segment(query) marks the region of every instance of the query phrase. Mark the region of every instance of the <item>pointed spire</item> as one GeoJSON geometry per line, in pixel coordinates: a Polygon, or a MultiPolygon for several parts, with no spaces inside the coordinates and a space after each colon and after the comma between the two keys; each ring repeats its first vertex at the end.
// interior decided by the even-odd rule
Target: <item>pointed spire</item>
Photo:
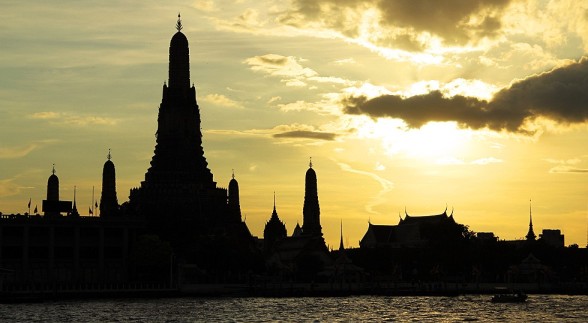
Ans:
{"type": "Polygon", "coordinates": [[[342,220],[341,218],[340,231],[340,242],[339,251],[344,251],[343,237],[342,220]]]}
{"type": "Polygon", "coordinates": [[[312,168],[313,164],[312,166],[312,157],[310,157],[309,168],[312,168]]]}
{"type": "Polygon", "coordinates": [[[111,150],[109,147],[108,152],[107,159],[110,160],[111,160],[111,150]]]}
{"type": "Polygon", "coordinates": [[[532,213],[531,200],[530,198],[529,213],[529,220],[530,218],[529,226],[529,230],[526,236],[526,239],[529,240],[535,240],[536,238],[536,236],[533,230],[532,217],[532,213]]]}
{"type": "Polygon", "coordinates": [[[235,173],[233,168],[232,171],[232,179],[235,179],[235,173]]]}
{"type": "Polygon", "coordinates": [[[77,187],[75,185],[74,187],[74,191],[73,206],[70,214],[73,216],[79,216],[78,209],[77,211],[76,198],[76,191],[77,187]]]}
{"type": "Polygon", "coordinates": [[[178,14],[178,19],[176,24],[176,28],[179,33],[183,28],[181,21],[181,16],[179,12],[178,14]]]}
{"type": "Polygon", "coordinates": [[[56,171],[55,170],[55,165],[53,162],[52,173],[54,175],[56,171]]]}
{"type": "Polygon", "coordinates": [[[274,190],[273,203],[274,201],[273,205],[273,209],[275,213],[276,211],[276,194],[274,190]]]}

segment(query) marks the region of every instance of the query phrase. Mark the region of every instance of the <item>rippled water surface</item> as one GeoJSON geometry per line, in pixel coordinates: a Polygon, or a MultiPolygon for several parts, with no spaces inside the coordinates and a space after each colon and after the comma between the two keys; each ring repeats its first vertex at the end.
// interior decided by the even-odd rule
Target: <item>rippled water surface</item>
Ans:
{"type": "Polygon", "coordinates": [[[440,322],[475,321],[486,322],[521,322],[525,321],[546,322],[588,322],[588,296],[538,295],[530,295],[528,302],[520,304],[495,304],[490,302],[488,294],[456,297],[384,297],[380,296],[283,298],[177,298],[155,299],[131,299],[49,302],[30,304],[0,304],[0,322],[94,322],[98,321],[115,322],[278,322],[352,322],[360,321],[381,322],[389,321],[440,322]]]}

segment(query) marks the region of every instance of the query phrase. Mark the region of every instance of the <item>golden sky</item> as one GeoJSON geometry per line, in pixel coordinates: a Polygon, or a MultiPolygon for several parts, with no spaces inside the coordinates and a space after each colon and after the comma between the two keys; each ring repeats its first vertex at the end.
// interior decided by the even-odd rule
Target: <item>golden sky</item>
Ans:
{"type": "Polygon", "coordinates": [[[0,21],[0,213],[25,213],[29,199],[40,208],[53,162],[59,177],[62,199],[71,199],[76,185],[78,209],[85,215],[92,202],[92,186],[100,198],[102,167],[110,148],[116,168],[119,203],[127,200],[130,188],[140,186],[153,152],[162,85],[167,79],[168,49],[179,11],[190,46],[191,72],[201,110],[204,154],[219,186],[227,187],[233,168],[239,184],[242,212],[253,235],[262,236],[264,223],[270,218],[275,190],[278,214],[291,234],[296,222],[302,224],[304,177],[311,156],[317,174],[322,227],[328,245],[338,247],[341,220],[345,246],[357,246],[370,223],[397,224],[399,215],[431,215],[453,210],[455,219],[477,232],[492,231],[502,239],[521,239],[527,233],[531,198],[535,234],[544,229],[561,229],[567,244],[586,246],[588,230],[588,74],[588,1],[447,0],[377,1],[353,0],[231,1],[59,1],[3,1],[0,21]]]}

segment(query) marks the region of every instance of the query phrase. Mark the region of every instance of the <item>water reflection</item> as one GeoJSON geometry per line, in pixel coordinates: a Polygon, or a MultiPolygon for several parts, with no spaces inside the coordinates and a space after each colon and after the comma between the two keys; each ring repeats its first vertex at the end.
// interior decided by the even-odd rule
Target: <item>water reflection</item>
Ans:
{"type": "Polygon", "coordinates": [[[80,322],[97,321],[120,322],[292,322],[345,322],[368,321],[387,322],[398,321],[439,322],[478,321],[482,322],[509,321],[573,322],[588,321],[588,313],[584,310],[588,300],[588,296],[531,295],[528,302],[520,304],[511,304],[491,303],[489,295],[469,295],[456,297],[391,297],[369,296],[331,298],[179,298],[159,299],[133,299],[51,302],[32,304],[13,304],[0,306],[0,322],[80,322]]]}

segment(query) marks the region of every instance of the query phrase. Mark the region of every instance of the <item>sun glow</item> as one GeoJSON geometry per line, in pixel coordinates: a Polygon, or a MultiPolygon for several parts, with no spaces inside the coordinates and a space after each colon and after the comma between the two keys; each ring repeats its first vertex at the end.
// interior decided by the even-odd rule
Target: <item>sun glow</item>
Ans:
{"type": "Polygon", "coordinates": [[[361,120],[361,125],[358,126],[357,136],[361,138],[379,139],[386,154],[390,156],[401,155],[411,158],[430,160],[432,163],[442,159],[453,158],[463,154],[467,144],[472,140],[472,134],[470,130],[459,129],[455,122],[430,122],[418,129],[407,129],[405,124],[402,120],[396,119],[384,119],[374,120],[365,118],[361,120]]]}

